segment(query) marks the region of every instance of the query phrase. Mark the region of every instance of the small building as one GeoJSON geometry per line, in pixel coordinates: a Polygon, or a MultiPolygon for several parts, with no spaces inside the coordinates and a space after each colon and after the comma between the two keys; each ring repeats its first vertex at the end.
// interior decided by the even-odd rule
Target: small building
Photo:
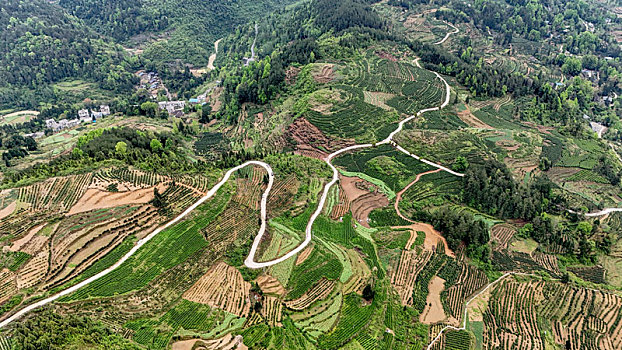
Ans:
{"type": "Polygon", "coordinates": [[[200,102],[201,101],[197,98],[191,98],[190,100],[189,98],[189,103],[192,104],[199,104],[200,102]]]}
{"type": "Polygon", "coordinates": [[[100,107],[100,111],[104,117],[110,115],[110,107],[107,105],[101,105],[100,107]]]}
{"type": "Polygon", "coordinates": [[[25,134],[24,133],[23,137],[32,137],[34,139],[39,138],[44,136],[46,134],[42,131],[38,132],[37,132],[25,134]]]}
{"type": "Polygon", "coordinates": [[[101,112],[99,112],[91,110],[91,114],[92,120],[96,120],[101,118],[103,117],[103,113],[101,112]]]}
{"type": "Polygon", "coordinates": [[[84,117],[89,117],[89,113],[88,109],[82,109],[78,111],[78,115],[79,119],[86,118],[84,117]]]}
{"type": "Polygon", "coordinates": [[[162,110],[167,110],[167,112],[171,115],[176,115],[179,114],[175,112],[181,112],[182,116],[183,114],[183,109],[185,108],[186,102],[184,101],[161,101],[163,102],[158,102],[159,109],[162,110]]]}

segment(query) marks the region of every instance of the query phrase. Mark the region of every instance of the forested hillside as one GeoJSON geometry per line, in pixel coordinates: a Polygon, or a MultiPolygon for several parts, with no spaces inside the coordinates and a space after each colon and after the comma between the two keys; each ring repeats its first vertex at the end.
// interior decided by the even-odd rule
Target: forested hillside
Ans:
{"type": "Polygon", "coordinates": [[[254,20],[258,20],[271,11],[293,2],[292,0],[276,0],[246,1],[237,0],[217,1],[185,0],[134,0],[130,1],[86,0],[60,0],[59,4],[69,12],[81,19],[104,35],[108,35],[121,42],[125,42],[145,49],[145,57],[155,61],[173,61],[178,60],[195,65],[205,65],[217,39],[225,36],[239,25],[254,20]],[[157,39],[147,39],[153,34],[157,39]],[[129,39],[140,34],[145,34],[130,40],[129,39]]]}
{"type": "Polygon", "coordinates": [[[38,103],[53,98],[54,92],[48,85],[66,78],[80,78],[99,82],[103,88],[117,92],[128,91],[132,86],[132,76],[122,63],[124,52],[121,48],[100,37],[75,18],[68,15],[59,7],[43,0],[22,1],[16,0],[5,0],[0,7],[0,46],[0,106],[7,105],[33,107],[38,103]]]}

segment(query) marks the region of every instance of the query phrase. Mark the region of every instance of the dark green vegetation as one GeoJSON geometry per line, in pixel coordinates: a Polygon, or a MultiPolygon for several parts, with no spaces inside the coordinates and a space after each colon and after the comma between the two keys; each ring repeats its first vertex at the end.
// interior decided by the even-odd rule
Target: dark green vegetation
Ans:
{"type": "Polygon", "coordinates": [[[100,129],[93,130],[79,137],[76,146],[70,154],[61,156],[46,164],[38,164],[24,170],[16,172],[7,172],[4,182],[15,182],[32,178],[56,176],[65,173],[72,172],[84,167],[93,167],[111,160],[117,160],[129,165],[134,165],[146,170],[155,169],[169,169],[175,171],[188,170],[200,168],[202,164],[193,164],[189,162],[180,146],[180,139],[178,135],[167,133],[160,134],[149,131],[145,132],[125,127],[120,128],[100,129]]]}
{"type": "MultiPolygon", "coordinates": [[[[613,293],[604,298],[582,287],[620,289],[620,215],[594,219],[581,213],[619,205],[621,164],[614,154],[619,136],[619,57],[612,37],[620,21],[594,2],[506,1],[345,0],[275,1],[146,1],[60,0],[57,4],[38,1],[20,5],[15,0],[1,6],[7,38],[3,87],[14,96],[1,107],[31,106],[42,113],[22,123],[0,118],[0,137],[3,159],[0,210],[16,208],[0,222],[4,247],[28,240],[18,253],[2,253],[2,316],[103,271],[124,256],[141,236],[203,196],[226,169],[250,159],[263,160],[273,168],[276,180],[268,197],[268,229],[259,246],[255,261],[269,261],[291,250],[304,239],[305,228],[332,173],[321,157],[354,143],[373,143],[385,138],[403,118],[444,102],[446,85],[428,68],[442,74],[451,86],[448,107],[416,116],[393,140],[409,152],[465,174],[463,178],[444,171],[417,176],[434,168],[387,145],[344,154],[333,160],[342,176],[360,176],[363,180],[336,183],[313,227],[312,243],[296,257],[262,270],[243,266],[260,223],[258,204],[269,180],[264,169],[248,167],[236,173],[222,190],[183,220],[157,235],[114,271],[52,305],[57,313],[99,318],[125,337],[122,341],[81,321],[71,321],[64,340],[35,332],[34,348],[121,348],[127,343],[150,349],[166,349],[176,342],[198,340],[192,347],[226,347],[239,340],[252,349],[424,349],[453,316],[461,324],[466,301],[506,272],[525,272],[539,276],[509,278],[491,288],[490,300],[481,301],[482,320],[467,320],[467,331],[449,331],[440,338],[445,349],[486,348],[482,344],[511,348],[560,340],[571,325],[596,325],[599,339],[618,345],[619,298],[613,293]],[[59,269],[49,257],[79,256],[93,248],[90,242],[64,243],[66,237],[83,236],[86,229],[99,239],[118,243],[105,254],[85,263],[61,262],[70,274],[56,281],[26,280],[35,273],[45,276],[59,269]],[[68,211],[83,195],[108,204],[131,199],[129,192],[144,188],[153,199],[117,209],[140,218],[119,219],[123,226],[114,233],[99,220],[114,218],[118,210],[107,207],[69,216],[68,211]],[[81,108],[95,109],[109,103],[114,115],[86,125],[33,138],[23,134],[45,130],[44,119],[73,118],[81,108]],[[579,319],[586,309],[569,305],[567,314],[553,319],[532,305],[561,291],[554,300],[611,302],[607,315],[579,319]],[[163,86],[157,91],[133,90],[136,71],[157,72],[163,86]],[[183,115],[159,110],[158,100],[187,100],[183,115]],[[202,72],[216,39],[222,37],[214,70],[202,72]],[[512,311],[522,309],[520,328],[499,325],[512,311]],[[589,127],[588,118],[611,128],[599,139],[589,127]],[[430,299],[439,299],[443,316],[432,320],[430,299]],[[444,19],[461,29],[442,44],[435,44],[453,29],[444,19]],[[227,264],[227,276],[205,275],[227,264]],[[201,288],[202,303],[191,301],[194,288],[201,288]],[[74,180],[45,178],[70,174],[74,180]]],[[[28,335],[18,326],[3,333],[0,345],[21,344],[28,335]]],[[[573,344],[597,344],[591,330],[576,337],[573,344]]],[[[32,328],[39,314],[25,323],[32,328]]]]}
{"type": "Polygon", "coordinates": [[[474,166],[467,171],[463,179],[464,188],[463,193],[463,202],[470,206],[488,214],[502,218],[517,218],[530,220],[544,211],[553,209],[555,206],[562,205],[560,199],[552,197],[552,183],[546,178],[537,178],[526,184],[515,181],[507,167],[495,162],[489,162],[482,166],[474,166]]]}
{"type": "Polygon", "coordinates": [[[396,150],[389,145],[383,145],[370,149],[346,154],[335,159],[333,163],[339,166],[350,172],[358,172],[363,173],[382,181],[393,191],[399,191],[415,178],[413,177],[417,174],[431,169],[429,166],[396,150]]]}
{"type": "Polygon", "coordinates": [[[129,91],[134,83],[130,62],[124,62],[124,49],[96,35],[92,30],[81,23],[75,18],[68,15],[60,8],[44,0],[36,0],[25,2],[14,0],[7,0],[2,3],[0,14],[0,25],[3,29],[0,39],[0,47],[3,54],[0,58],[0,107],[13,106],[31,108],[56,97],[56,93],[49,84],[68,78],[80,78],[98,82],[103,89],[118,93],[129,91]]]}
{"type": "Polygon", "coordinates": [[[140,348],[102,324],[85,317],[71,316],[62,316],[50,310],[37,311],[34,316],[26,321],[15,324],[11,341],[13,348],[26,350],[49,349],[86,348],[93,349],[112,349],[123,350],[138,349],[140,348]]]}
{"type": "Polygon", "coordinates": [[[239,1],[214,2],[169,0],[154,2],[142,0],[123,1],[89,0],[60,0],[58,4],[77,17],[82,19],[100,33],[109,36],[121,42],[129,42],[140,47],[146,47],[145,56],[150,60],[162,62],[181,60],[185,63],[201,66],[206,65],[209,55],[213,51],[214,41],[227,35],[238,26],[255,19],[259,20],[262,14],[268,13],[290,3],[288,0],[266,0],[249,2],[239,1]],[[151,36],[165,40],[157,40],[149,39],[151,36]]]}

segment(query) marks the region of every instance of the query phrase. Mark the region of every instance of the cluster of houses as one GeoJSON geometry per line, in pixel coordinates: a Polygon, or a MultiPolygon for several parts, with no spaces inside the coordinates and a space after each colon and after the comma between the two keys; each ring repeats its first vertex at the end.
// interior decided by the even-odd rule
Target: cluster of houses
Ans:
{"type": "Polygon", "coordinates": [[[110,115],[110,109],[108,105],[101,105],[99,111],[84,109],[78,111],[78,119],[62,119],[57,121],[53,119],[49,119],[45,120],[46,127],[51,130],[55,132],[65,129],[71,128],[79,125],[83,123],[89,123],[94,122],[102,117],[110,115]]]}
{"type": "Polygon", "coordinates": [[[173,116],[178,117],[182,116],[184,113],[184,109],[186,105],[186,101],[160,101],[162,102],[158,102],[159,109],[161,110],[165,110],[167,111],[169,115],[173,116]]]}
{"type": "Polygon", "coordinates": [[[144,89],[148,91],[152,99],[156,99],[158,95],[158,90],[163,89],[169,97],[168,91],[164,85],[163,85],[162,81],[156,72],[151,72],[139,71],[135,74],[140,78],[140,85],[137,86],[138,89],[144,89]]]}

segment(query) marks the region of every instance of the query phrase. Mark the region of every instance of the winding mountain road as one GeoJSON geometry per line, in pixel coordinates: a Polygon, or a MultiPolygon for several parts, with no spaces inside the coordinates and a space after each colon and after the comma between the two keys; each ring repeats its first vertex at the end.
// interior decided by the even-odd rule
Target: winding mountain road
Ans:
{"type": "Polygon", "coordinates": [[[444,22],[448,25],[454,29],[454,31],[450,32],[447,33],[444,38],[433,44],[438,45],[442,44],[453,34],[457,34],[459,31],[459,29],[457,28],[452,24],[448,22],[444,22]]]}
{"type": "MultiPolygon", "coordinates": [[[[431,161],[422,158],[409,152],[397,144],[393,139],[403,128],[404,124],[427,112],[440,110],[448,105],[450,100],[450,86],[438,73],[432,72],[445,84],[445,98],[439,107],[425,108],[398,123],[398,127],[385,139],[375,144],[362,144],[346,147],[328,155],[324,160],[331,169],[333,173],[331,180],[325,186],[316,209],[310,218],[305,230],[305,239],[301,244],[281,257],[269,261],[261,262],[255,261],[255,256],[259,245],[265,233],[267,224],[267,199],[274,182],[274,173],[269,164],[259,161],[248,161],[227,171],[221,180],[200,199],[176,217],[137,242],[121,259],[111,266],[95,275],[54,295],[41,300],[27,306],[4,320],[0,324],[1,329],[29,312],[59,299],[74,292],[87,285],[105,276],[119,267],[155,236],[161,232],[177,223],[187,216],[200,205],[215,195],[220,188],[227,182],[233,173],[249,165],[261,166],[267,171],[269,178],[267,187],[262,195],[260,206],[261,225],[252,245],[250,252],[244,263],[247,267],[255,269],[272,266],[291,258],[304,249],[311,241],[313,224],[322,211],[331,187],[338,182],[338,169],[331,163],[332,159],[344,153],[385,144],[390,144],[400,151],[437,169],[436,171],[444,171],[461,178],[464,174],[459,173],[431,161]]],[[[585,216],[599,216],[615,211],[622,211],[622,208],[609,208],[597,213],[587,214],[585,216]]],[[[490,284],[470,300],[467,304],[476,297],[495,283],[509,275],[507,274],[498,280],[490,284]]],[[[454,27],[456,31],[447,34],[445,38],[435,44],[442,44],[452,34],[458,33],[458,29],[454,27]]],[[[250,60],[254,60],[254,42],[251,48],[252,56],[250,60]]],[[[414,62],[419,66],[419,61],[414,62]]],[[[257,23],[255,29],[257,35],[257,23]]]]}

